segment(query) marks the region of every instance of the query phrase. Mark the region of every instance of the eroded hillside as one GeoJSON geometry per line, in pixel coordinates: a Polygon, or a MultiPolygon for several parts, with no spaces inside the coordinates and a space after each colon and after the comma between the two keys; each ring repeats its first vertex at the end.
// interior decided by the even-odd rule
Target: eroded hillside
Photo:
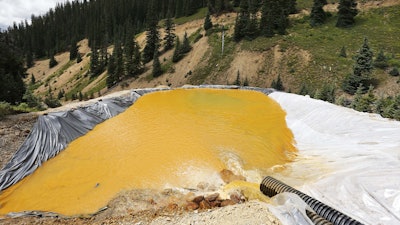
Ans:
{"type": "MultiPolygon", "coordinates": [[[[34,87],[36,95],[44,96],[51,90],[55,97],[61,90],[68,99],[81,93],[88,98],[125,89],[151,87],[162,85],[177,87],[186,84],[232,84],[236,82],[238,75],[242,84],[246,81],[250,86],[270,87],[272,82],[280,76],[286,91],[299,92],[301,88],[307,87],[315,91],[325,85],[332,85],[336,87],[337,95],[341,95],[340,85],[345,75],[351,72],[354,62],[353,57],[361,45],[364,37],[368,37],[371,48],[376,55],[379,50],[383,50],[390,60],[390,66],[400,66],[400,35],[398,30],[400,18],[398,12],[400,8],[400,2],[392,0],[370,1],[359,4],[360,12],[357,18],[357,25],[351,29],[340,29],[335,27],[336,13],[337,4],[329,4],[324,8],[332,13],[325,25],[315,28],[311,28],[308,22],[309,10],[304,9],[290,19],[292,25],[287,35],[270,38],[260,37],[254,40],[246,40],[236,43],[232,39],[236,17],[236,13],[225,14],[211,18],[214,25],[214,32],[207,36],[203,28],[204,19],[193,20],[176,26],[175,33],[182,40],[185,31],[192,42],[192,50],[179,63],[172,63],[173,50],[168,51],[159,56],[164,73],[159,77],[155,78],[151,77],[152,62],[145,65],[145,72],[136,78],[128,78],[111,88],[106,88],[107,71],[96,77],[88,76],[91,52],[86,39],[79,42],[79,51],[82,56],[82,62],[69,61],[69,52],[55,55],[58,65],[49,69],[49,59],[37,61],[34,66],[28,70],[29,76],[25,82],[29,83],[33,74],[36,80],[34,87]],[[348,58],[338,57],[342,47],[346,47],[348,58]],[[224,42],[224,50],[222,54],[222,25],[225,29],[224,42]]],[[[388,70],[374,69],[373,74],[376,80],[376,94],[380,96],[396,94],[400,92],[399,78],[388,75],[388,70]]],[[[145,42],[145,32],[136,36],[137,41],[143,49],[145,42]]],[[[108,52],[111,54],[113,46],[109,46],[108,52]]],[[[160,29],[162,36],[164,31],[160,29]]]]}

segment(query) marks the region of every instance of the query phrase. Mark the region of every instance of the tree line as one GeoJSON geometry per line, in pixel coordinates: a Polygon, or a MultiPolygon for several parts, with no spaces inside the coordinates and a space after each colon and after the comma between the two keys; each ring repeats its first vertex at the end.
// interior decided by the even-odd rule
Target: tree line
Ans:
{"type": "Polygon", "coordinates": [[[15,42],[16,46],[21,49],[28,62],[32,62],[32,60],[50,56],[62,51],[66,51],[78,41],[88,37],[90,47],[99,47],[104,45],[108,45],[114,42],[116,38],[123,37],[129,32],[137,33],[143,31],[149,23],[148,12],[153,6],[154,15],[158,20],[169,17],[180,17],[190,15],[194,13],[200,8],[214,5],[205,0],[152,0],[148,1],[134,0],[84,0],[61,3],[57,4],[55,8],[49,10],[45,15],[31,15],[31,24],[26,20],[12,26],[6,31],[15,42]]]}

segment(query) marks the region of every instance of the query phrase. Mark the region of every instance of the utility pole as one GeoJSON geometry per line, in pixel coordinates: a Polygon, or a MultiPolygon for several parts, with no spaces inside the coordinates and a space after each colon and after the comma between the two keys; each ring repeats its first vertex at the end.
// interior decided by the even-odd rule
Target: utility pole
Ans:
{"type": "Polygon", "coordinates": [[[222,28],[222,56],[224,53],[224,49],[225,35],[225,29],[223,25],[222,28]]]}

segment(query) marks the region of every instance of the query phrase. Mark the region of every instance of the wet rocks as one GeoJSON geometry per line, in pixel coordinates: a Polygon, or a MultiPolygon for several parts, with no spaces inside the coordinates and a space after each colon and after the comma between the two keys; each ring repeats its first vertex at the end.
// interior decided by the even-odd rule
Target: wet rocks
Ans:
{"type": "Polygon", "coordinates": [[[243,203],[244,196],[239,196],[239,194],[235,193],[236,194],[231,194],[230,199],[221,199],[219,193],[214,193],[205,196],[201,195],[197,196],[191,198],[191,200],[187,199],[187,202],[185,207],[184,208],[189,211],[198,210],[196,209],[202,210],[206,210],[214,208],[222,207],[230,205],[234,205],[236,204],[243,203]]]}

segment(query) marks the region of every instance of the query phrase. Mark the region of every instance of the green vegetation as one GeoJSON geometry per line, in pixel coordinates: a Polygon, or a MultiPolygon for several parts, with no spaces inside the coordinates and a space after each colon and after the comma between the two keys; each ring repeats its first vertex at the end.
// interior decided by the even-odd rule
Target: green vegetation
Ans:
{"type": "MultiPolygon", "coordinates": [[[[48,84],[53,80],[55,79],[53,78],[58,78],[60,76],[70,67],[76,62],[74,61],[69,61],[65,64],[59,69],[47,78],[46,77],[45,83],[48,84]]],[[[33,89],[31,90],[33,90],[37,89],[35,88],[33,89]]]]}
{"type": "MultiPolygon", "coordinates": [[[[226,71],[229,67],[234,57],[234,52],[236,44],[231,37],[225,37],[225,41],[224,54],[222,54],[221,49],[221,33],[214,33],[209,36],[208,43],[211,49],[205,54],[204,58],[207,58],[208,60],[205,64],[198,68],[195,68],[192,75],[191,74],[188,81],[192,84],[203,84],[207,77],[222,71],[226,71]]],[[[202,58],[201,62],[205,62],[202,58]]]]}
{"type": "Polygon", "coordinates": [[[205,18],[206,14],[207,15],[208,10],[205,6],[205,8],[201,8],[194,14],[189,16],[181,17],[174,19],[174,23],[178,25],[180,25],[191,21],[205,18]]]}

